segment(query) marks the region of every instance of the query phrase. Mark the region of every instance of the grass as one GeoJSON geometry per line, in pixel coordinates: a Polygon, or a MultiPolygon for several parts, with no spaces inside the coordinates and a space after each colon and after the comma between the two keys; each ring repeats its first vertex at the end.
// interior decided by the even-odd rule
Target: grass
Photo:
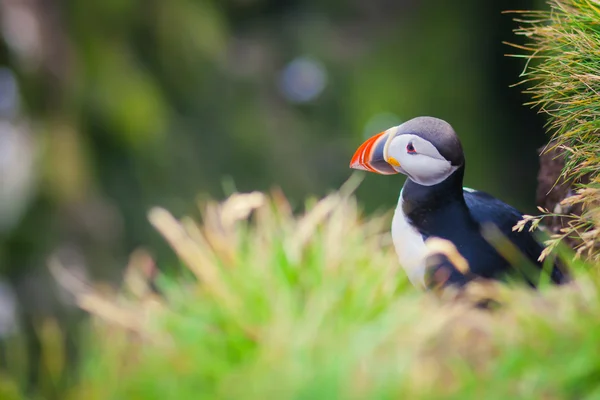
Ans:
{"type": "Polygon", "coordinates": [[[550,12],[532,11],[519,11],[517,35],[524,37],[527,42],[523,45],[514,46],[526,52],[520,56],[528,60],[521,84],[531,96],[530,106],[535,107],[547,116],[549,131],[552,137],[546,152],[557,148],[566,159],[561,177],[562,181],[574,183],[575,192],[574,196],[566,198],[559,209],[565,210],[582,208],[583,212],[571,213],[544,211],[537,219],[543,218],[564,217],[567,222],[548,242],[548,252],[568,237],[578,242],[577,255],[600,262],[600,134],[600,3],[596,0],[550,0],[550,12]]]}
{"type": "Polygon", "coordinates": [[[421,293],[412,287],[400,269],[389,238],[389,214],[363,218],[351,192],[357,181],[353,178],[340,190],[320,200],[307,201],[305,214],[295,217],[281,192],[236,194],[220,204],[210,203],[204,207],[202,225],[188,218],[177,220],[164,209],[152,209],[149,219],[183,260],[189,273],[174,280],[160,275],[152,279],[150,258],[140,252],[132,259],[123,291],[109,295],[72,280],[59,266],[52,267],[62,283],[76,291],[81,306],[96,316],[80,382],[67,399],[107,399],[300,398],[321,399],[344,398],[449,398],[474,399],[537,398],[599,398],[600,353],[600,276],[581,262],[575,266],[579,277],[573,286],[547,287],[537,293],[523,287],[484,283],[470,287],[467,293],[451,291],[421,293]],[[492,313],[471,306],[482,294],[496,299],[501,305],[492,313]],[[157,284],[158,294],[148,283],[157,284]]]}

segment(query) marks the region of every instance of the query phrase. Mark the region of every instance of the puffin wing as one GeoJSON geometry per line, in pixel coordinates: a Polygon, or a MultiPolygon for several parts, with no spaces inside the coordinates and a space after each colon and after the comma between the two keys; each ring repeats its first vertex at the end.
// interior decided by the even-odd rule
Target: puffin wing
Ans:
{"type": "Polygon", "coordinates": [[[488,222],[493,223],[506,234],[507,229],[512,233],[512,228],[522,217],[522,213],[513,207],[507,204],[485,192],[468,189],[464,189],[464,196],[466,203],[473,218],[480,224],[488,222]]]}
{"type": "MultiPolygon", "coordinates": [[[[521,219],[523,214],[513,207],[492,196],[487,193],[466,188],[464,190],[464,198],[471,214],[477,223],[481,224],[488,223],[492,223],[498,227],[502,233],[518,247],[520,251],[532,261],[536,265],[541,268],[542,266],[538,259],[543,249],[542,245],[535,239],[533,235],[528,229],[528,224],[520,233],[512,230],[513,226],[521,219]]],[[[565,280],[565,276],[559,267],[555,264],[552,271],[551,276],[552,281],[559,284],[565,280]]]]}

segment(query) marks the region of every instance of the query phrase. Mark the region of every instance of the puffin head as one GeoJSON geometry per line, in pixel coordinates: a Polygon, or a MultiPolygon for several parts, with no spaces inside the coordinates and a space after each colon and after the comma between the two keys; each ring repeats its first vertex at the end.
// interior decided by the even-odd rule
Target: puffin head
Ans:
{"type": "Polygon", "coordinates": [[[443,181],[464,164],[464,156],[462,147],[457,135],[450,124],[440,119],[432,117],[417,117],[397,126],[393,127],[370,138],[359,147],[352,158],[350,168],[362,170],[387,175],[402,173],[417,184],[428,186],[435,185],[443,181]]]}

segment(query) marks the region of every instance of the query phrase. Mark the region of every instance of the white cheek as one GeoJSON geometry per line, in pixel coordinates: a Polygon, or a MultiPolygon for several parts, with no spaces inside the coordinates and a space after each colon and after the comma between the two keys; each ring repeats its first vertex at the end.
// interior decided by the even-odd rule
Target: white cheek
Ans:
{"type": "Polygon", "coordinates": [[[453,173],[458,167],[451,165],[450,161],[446,160],[431,143],[415,135],[401,135],[394,138],[389,145],[388,154],[398,160],[400,164],[400,168],[395,168],[400,172],[408,175],[410,179],[421,185],[430,186],[437,184],[443,181],[453,173]],[[416,149],[417,154],[409,154],[406,149],[408,143],[412,143],[416,149]]]}
{"type": "Polygon", "coordinates": [[[404,162],[400,161],[402,167],[416,183],[427,186],[435,185],[443,181],[455,171],[457,167],[453,167],[449,161],[437,159],[423,155],[415,154],[414,155],[406,154],[406,156],[401,158],[404,162]]]}

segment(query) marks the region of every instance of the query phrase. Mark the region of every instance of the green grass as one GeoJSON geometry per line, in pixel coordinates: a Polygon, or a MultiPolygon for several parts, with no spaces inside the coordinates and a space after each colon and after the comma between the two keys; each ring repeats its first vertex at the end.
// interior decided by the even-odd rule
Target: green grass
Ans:
{"type": "Polygon", "coordinates": [[[80,382],[69,397],[75,399],[206,399],[229,398],[260,399],[459,398],[463,399],[548,398],[600,398],[600,299],[600,280],[596,271],[579,264],[577,283],[566,287],[548,287],[537,293],[524,288],[488,284],[474,285],[467,294],[450,291],[422,293],[411,286],[399,266],[389,239],[389,215],[363,218],[351,193],[352,179],[347,186],[323,199],[308,201],[305,214],[294,218],[283,195],[235,194],[224,203],[206,205],[202,226],[189,219],[177,220],[164,209],[151,210],[150,220],[180,256],[194,276],[172,280],[159,276],[157,280],[161,295],[154,294],[144,283],[149,259],[142,254],[132,258],[125,287],[118,296],[101,295],[90,289],[80,290],[80,305],[96,316],[80,382]],[[483,293],[498,300],[502,305],[492,313],[469,306],[483,293]]]}

